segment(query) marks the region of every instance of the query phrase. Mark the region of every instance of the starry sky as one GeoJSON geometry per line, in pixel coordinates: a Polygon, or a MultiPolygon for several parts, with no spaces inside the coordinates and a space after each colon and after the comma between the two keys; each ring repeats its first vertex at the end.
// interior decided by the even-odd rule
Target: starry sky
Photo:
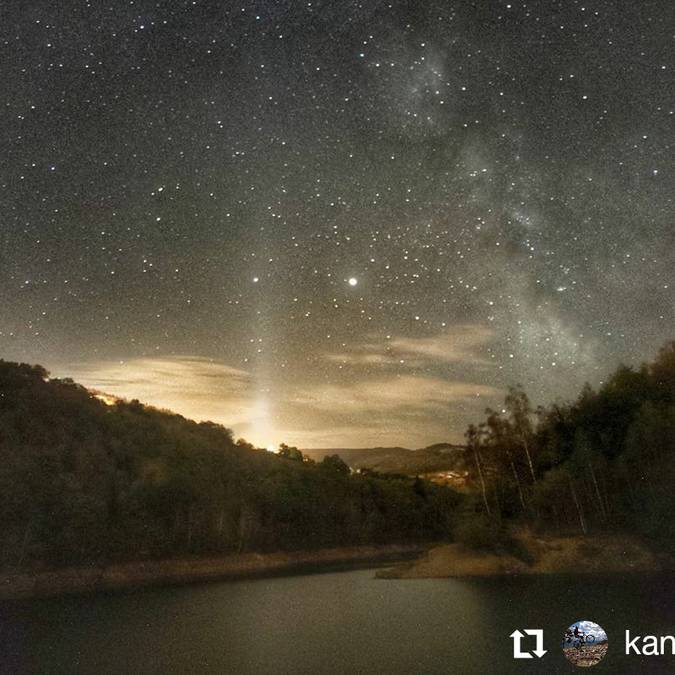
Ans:
{"type": "Polygon", "coordinates": [[[675,229],[673,225],[673,4],[668,0],[633,3],[593,0],[368,1],[340,0],[231,2],[199,0],[41,1],[0,7],[0,358],[36,363],[97,389],[223,423],[262,447],[284,441],[302,447],[420,446],[439,441],[461,441],[467,423],[480,420],[486,405],[498,406],[508,385],[522,383],[535,404],[572,398],[586,380],[597,386],[620,362],[637,365],[675,335],[675,229]]]}

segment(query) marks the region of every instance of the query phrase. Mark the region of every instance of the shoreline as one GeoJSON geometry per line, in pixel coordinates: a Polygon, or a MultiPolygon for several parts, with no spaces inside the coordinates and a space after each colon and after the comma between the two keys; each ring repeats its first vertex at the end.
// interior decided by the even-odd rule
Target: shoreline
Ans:
{"type": "Polygon", "coordinates": [[[459,543],[451,543],[431,546],[416,559],[402,562],[377,572],[376,577],[382,579],[408,579],[563,574],[656,573],[675,569],[675,561],[665,554],[654,552],[636,537],[623,534],[606,534],[593,537],[573,536],[541,537],[524,530],[516,533],[515,538],[521,547],[521,556],[516,556],[513,552],[480,550],[471,549],[459,543]]]}
{"type": "Polygon", "coordinates": [[[67,567],[41,571],[0,574],[0,601],[44,598],[69,595],[131,591],[145,588],[342,571],[381,567],[374,577],[378,579],[408,579],[596,573],[659,572],[675,568],[674,562],[665,556],[653,553],[633,537],[605,535],[596,538],[570,537],[535,538],[529,532],[519,532],[518,537],[530,555],[528,562],[511,554],[472,550],[458,543],[440,543],[360,546],[267,553],[250,553],[132,561],[106,565],[67,567]]]}
{"type": "Polygon", "coordinates": [[[207,582],[295,575],[374,567],[415,559],[428,550],[431,545],[410,545],[357,546],[307,551],[232,554],[217,556],[135,561],[108,565],[69,567],[38,572],[0,573],[0,600],[16,600],[106,592],[114,592],[144,588],[207,582]]]}

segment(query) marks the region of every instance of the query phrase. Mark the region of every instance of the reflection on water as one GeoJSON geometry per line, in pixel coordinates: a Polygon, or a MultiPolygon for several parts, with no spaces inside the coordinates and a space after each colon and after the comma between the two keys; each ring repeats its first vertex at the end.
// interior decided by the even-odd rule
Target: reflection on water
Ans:
{"type": "Polygon", "coordinates": [[[623,631],[673,634],[675,627],[675,611],[672,605],[674,584],[664,576],[591,578],[561,576],[448,580],[376,580],[369,570],[259,580],[229,582],[140,591],[125,594],[78,597],[4,604],[0,609],[0,672],[95,674],[151,673],[321,674],[368,673],[404,674],[463,673],[569,673],[571,668],[560,648],[560,636],[565,627],[580,616],[594,617],[609,634],[610,652],[592,673],[674,672],[675,658],[623,657],[623,631]],[[515,629],[544,628],[546,655],[541,661],[513,661],[510,635],[515,629]]]}

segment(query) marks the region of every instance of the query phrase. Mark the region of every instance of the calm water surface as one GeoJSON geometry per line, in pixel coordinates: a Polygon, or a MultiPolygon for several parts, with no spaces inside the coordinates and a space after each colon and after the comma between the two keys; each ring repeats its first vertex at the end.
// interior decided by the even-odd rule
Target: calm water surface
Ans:
{"type": "Polygon", "coordinates": [[[562,631],[576,619],[591,619],[603,626],[609,635],[609,653],[590,673],[675,673],[675,657],[624,657],[624,629],[640,633],[675,634],[675,581],[665,576],[564,577],[560,576],[458,580],[376,580],[372,570],[197,585],[130,592],[0,604],[0,669],[2,673],[124,674],[129,673],[156,674],[227,673],[238,674],[327,674],[366,673],[431,675],[437,673],[583,673],[566,662],[559,647],[562,631]],[[517,628],[543,628],[548,654],[541,660],[513,661],[510,634],[517,628]]]}

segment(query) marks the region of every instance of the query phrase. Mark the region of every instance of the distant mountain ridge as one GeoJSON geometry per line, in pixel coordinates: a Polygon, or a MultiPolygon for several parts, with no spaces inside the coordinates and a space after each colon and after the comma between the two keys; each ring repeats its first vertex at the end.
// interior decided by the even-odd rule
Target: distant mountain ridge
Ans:
{"type": "Polygon", "coordinates": [[[397,473],[411,475],[448,471],[463,471],[466,467],[466,450],[465,446],[446,443],[438,443],[419,449],[412,449],[401,447],[384,447],[349,449],[343,448],[321,449],[303,449],[302,452],[316,461],[321,461],[325,456],[338,455],[353,469],[369,469],[385,473],[397,473]]]}

